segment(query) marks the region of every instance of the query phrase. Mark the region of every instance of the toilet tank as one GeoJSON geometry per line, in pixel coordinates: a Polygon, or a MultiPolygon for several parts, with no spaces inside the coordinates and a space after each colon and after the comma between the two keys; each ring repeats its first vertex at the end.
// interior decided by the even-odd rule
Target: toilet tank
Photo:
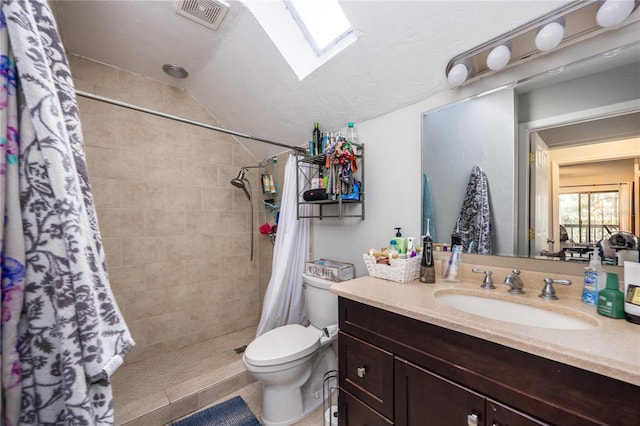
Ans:
{"type": "Polygon", "coordinates": [[[324,328],[338,323],[338,299],[337,295],[330,293],[329,288],[334,282],[315,277],[303,273],[304,289],[304,301],[307,318],[316,328],[324,328]]]}

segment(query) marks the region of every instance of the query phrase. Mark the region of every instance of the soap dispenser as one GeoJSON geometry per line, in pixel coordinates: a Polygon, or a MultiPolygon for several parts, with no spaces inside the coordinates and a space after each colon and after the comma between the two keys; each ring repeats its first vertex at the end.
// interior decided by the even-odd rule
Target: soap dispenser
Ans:
{"type": "Polygon", "coordinates": [[[617,319],[622,319],[625,317],[624,312],[624,294],[619,290],[618,277],[617,273],[606,273],[606,288],[602,290],[598,293],[597,306],[597,310],[598,314],[617,319]]]}
{"type": "Polygon", "coordinates": [[[394,239],[396,242],[398,253],[402,254],[406,254],[407,252],[407,239],[403,237],[400,231],[402,229],[399,227],[395,227],[396,233],[394,239]]]}

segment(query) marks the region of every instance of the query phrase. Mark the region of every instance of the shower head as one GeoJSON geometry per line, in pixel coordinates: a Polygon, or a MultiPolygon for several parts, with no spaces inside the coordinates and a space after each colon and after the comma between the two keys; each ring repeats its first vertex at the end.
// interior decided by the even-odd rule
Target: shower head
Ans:
{"type": "Polygon", "coordinates": [[[234,186],[243,190],[248,200],[251,201],[251,196],[248,190],[247,191],[247,186],[249,183],[245,176],[247,170],[246,168],[242,168],[238,174],[238,176],[230,181],[230,183],[234,186]]]}
{"type": "Polygon", "coordinates": [[[230,181],[232,185],[238,188],[245,188],[245,175],[248,169],[242,168],[238,174],[238,176],[230,181]]]}

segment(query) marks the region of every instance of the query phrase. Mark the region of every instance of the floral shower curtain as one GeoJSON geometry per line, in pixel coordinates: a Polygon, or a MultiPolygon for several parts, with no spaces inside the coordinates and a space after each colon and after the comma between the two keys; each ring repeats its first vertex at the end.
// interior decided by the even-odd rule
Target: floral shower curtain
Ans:
{"type": "Polygon", "coordinates": [[[46,0],[3,0],[0,12],[0,143],[0,211],[4,213],[4,221],[0,228],[1,246],[2,310],[1,345],[2,419],[5,426],[51,424],[96,425],[113,423],[113,406],[109,377],[134,345],[109,286],[102,245],[86,169],[81,131],[73,85],[64,49],[59,38],[53,17],[46,0]]]}

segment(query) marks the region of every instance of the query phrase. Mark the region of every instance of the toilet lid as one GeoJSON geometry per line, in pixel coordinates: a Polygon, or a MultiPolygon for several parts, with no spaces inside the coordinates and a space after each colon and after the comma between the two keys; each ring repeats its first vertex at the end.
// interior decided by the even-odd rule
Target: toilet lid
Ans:
{"type": "Polygon", "coordinates": [[[246,361],[250,364],[260,366],[276,365],[299,359],[314,352],[320,345],[321,331],[312,327],[306,327],[296,324],[292,324],[276,328],[260,336],[250,343],[246,349],[244,355],[246,361]]]}

